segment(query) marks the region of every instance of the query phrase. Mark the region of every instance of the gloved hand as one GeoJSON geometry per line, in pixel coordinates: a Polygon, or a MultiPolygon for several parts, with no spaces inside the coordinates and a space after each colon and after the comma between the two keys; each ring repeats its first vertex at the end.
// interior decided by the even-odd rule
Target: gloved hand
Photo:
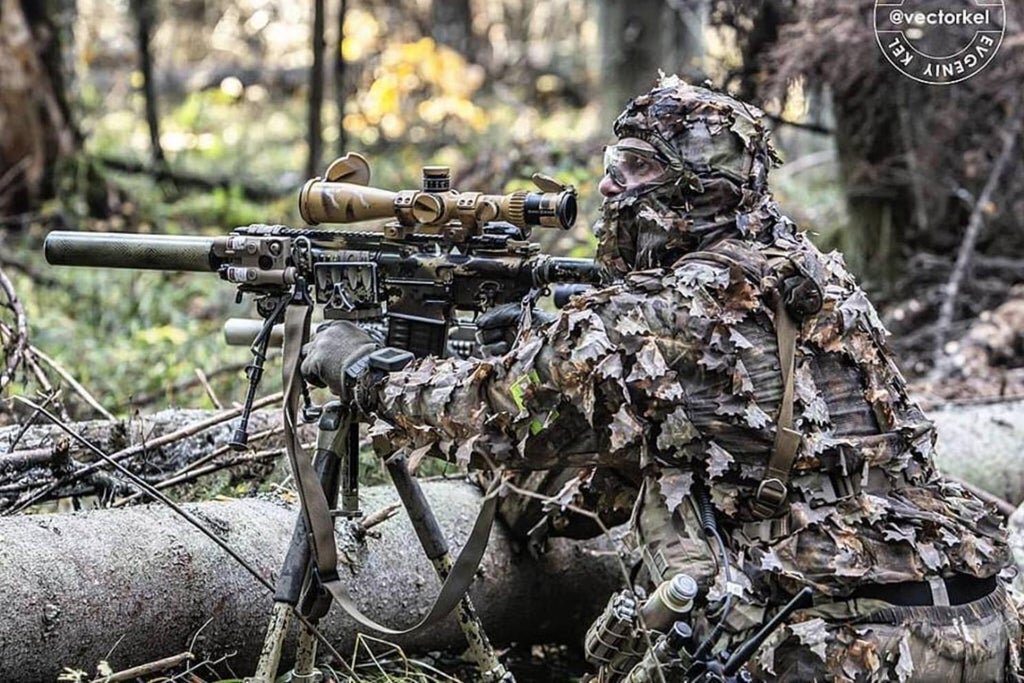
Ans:
{"type": "MultiPolygon", "coordinates": [[[[503,355],[508,352],[514,342],[519,330],[519,325],[522,314],[522,305],[519,301],[493,307],[477,318],[477,330],[476,335],[481,353],[484,357],[503,355]]],[[[531,327],[549,324],[555,316],[539,309],[535,308],[531,310],[531,327]]]]}
{"type": "Polygon", "coordinates": [[[303,347],[304,358],[301,365],[301,373],[309,383],[319,387],[327,387],[335,394],[342,397],[347,397],[345,373],[348,368],[380,347],[366,331],[350,321],[338,320],[322,323],[313,339],[303,347]]]}

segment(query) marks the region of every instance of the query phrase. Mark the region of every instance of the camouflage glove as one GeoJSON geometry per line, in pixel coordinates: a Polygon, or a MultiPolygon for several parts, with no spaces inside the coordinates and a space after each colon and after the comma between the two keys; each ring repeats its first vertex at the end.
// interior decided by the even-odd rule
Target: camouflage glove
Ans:
{"type": "MultiPolygon", "coordinates": [[[[477,341],[480,346],[481,355],[485,357],[504,355],[512,346],[519,330],[519,326],[522,315],[522,305],[518,302],[513,302],[494,307],[482,314],[477,320],[477,341]]],[[[534,307],[531,311],[531,326],[545,325],[553,321],[555,316],[534,307]]]]}
{"type": "Polygon", "coordinates": [[[313,340],[303,347],[304,358],[300,369],[306,381],[315,386],[328,388],[336,395],[347,399],[345,372],[381,346],[367,333],[351,321],[328,321],[320,325],[313,340]]]}

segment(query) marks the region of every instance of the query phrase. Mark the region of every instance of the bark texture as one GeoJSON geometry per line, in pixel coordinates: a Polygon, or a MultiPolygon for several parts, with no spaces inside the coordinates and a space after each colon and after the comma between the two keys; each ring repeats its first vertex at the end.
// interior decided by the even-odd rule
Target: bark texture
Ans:
{"type": "MultiPolygon", "coordinates": [[[[0,522],[0,595],[4,595],[4,617],[0,625],[0,680],[52,681],[65,665],[92,670],[100,659],[107,659],[116,670],[185,651],[197,632],[195,651],[200,656],[238,652],[228,662],[236,673],[251,672],[259,653],[273,598],[212,542],[166,508],[149,506],[123,510],[7,518],[0,522]]],[[[607,544],[557,541],[540,561],[514,552],[503,530],[495,530],[471,596],[494,641],[581,642],[582,633],[622,578],[614,557],[600,552],[607,544]]],[[[339,533],[339,548],[354,574],[350,584],[354,597],[368,613],[391,624],[410,624],[427,610],[439,586],[403,515],[375,527],[382,537],[361,544],[345,533],[339,533]]],[[[293,528],[295,510],[281,503],[253,500],[196,504],[189,508],[273,581],[293,528]]],[[[446,533],[458,548],[467,536],[480,502],[476,488],[461,482],[427,482],[423,486],[446,533]]],[[[457,646],[464,643],[452,618],[414,638],[396,639],[410,653],[457,646]]],[[[321,627],[341,653],[351,653],[357,630],[336,607],[321,627]]],[[[363,491],[363,508],[368,514],[398,500],[391,487],[373,487],[363,491]]]]}
{"type": "Polygon", "coordinates": [[[74,130],[64,93],[65,76],[62,72],[63,50],[61,24],[67,9],[59,2],[19,2],[15,0],[0,0],[0,133],[0,215],[19,213],[34,207],[40,200],[53,196],[55,167],[59,159],[78,152],[80,141],[74,130]]]}
{"type": "Polygon", "coordinates": [[[652,0],[638,0],[630,3],[602,0],[598,5],[597,17],[601,39],[602,120],[612,122],[629,101],[655,84],[659,69],[668,74],[676,73],[698,84],[702,80],[704,52],[703,32],[707,19],[708,3],[652,0]]]}

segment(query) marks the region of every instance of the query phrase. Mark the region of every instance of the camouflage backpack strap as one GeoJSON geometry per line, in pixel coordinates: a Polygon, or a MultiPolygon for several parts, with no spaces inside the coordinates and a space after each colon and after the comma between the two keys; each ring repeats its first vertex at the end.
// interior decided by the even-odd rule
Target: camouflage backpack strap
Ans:
{"type": "Polygon", "coordinates": [[[775,308],[775,326],[783,383],[783,393],[778,417],[776,423],[776,433],[765,476],[758,486],[752,505],[753,512],[759,517],[766,518],[775,516],[787,499],[789,478],[801,440],[800,434],[793,429],[794,377],[795,349],[798,330],[780,295],[775,308]]]}
{"type": "Polygon", "coordinates": [[[757,487],[752,506],[753,513],[762,519],[777,516],[788,498],[790,475],[803,437],[794,428],[795,354],[800,322],[805,318],[818,312],[823,304],[823,280],[818,261],[813,255],[799,250],[770,250],[764,250],[776,284],[772,289],[777,343],[783,383],[783,393],[776,425],[776,433],[765,476],[757,487]]]}

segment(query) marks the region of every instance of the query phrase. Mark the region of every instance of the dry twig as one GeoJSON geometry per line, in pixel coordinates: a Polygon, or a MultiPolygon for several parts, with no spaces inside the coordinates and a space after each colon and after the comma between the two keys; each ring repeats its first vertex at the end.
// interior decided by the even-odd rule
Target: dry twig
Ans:
{"type": "MultiPolygon", "coordinates": [[[[8,454],[13,454],[18,444],[33,424],[39,415],[39,411],[34,411],[27,419],[22,422],[18,432],[8,446],[8,454]]],[[[57,395],[56,391],[43,395],[43,401],[42,406],[46,408],[57,399],[57,395]]],[[[1,457],[0,462],[4,462],[1,457]]]]}
{"type": "Polygon", "coordinates": [[[91,683],[116,683],[122,681],[130,681],[177,666],[195,658],[191,652],[184,652],[179,654],[120,671],[112,674],[95,678],[91,683]]]}
{"type": "Polygon", "coordinates": [[[224,406],[217,396],[210,384],[206,375],[200,368],[195,368],[195,373],[197,377],[214,406],[219,410],[223,410],[224,406]]]}
{"type": "MultiPolygon", "coordinates": [[[[157,393],[143,393],[130,398],[122,407],[129,407],[139,408],[157,402],[167,395],[173,395],[203,385],[197,376],[183,379],[173,385],[163,392],[157,393]]],[[[204,374],[208,381],[216,377],[226,374],[235,373],[243,370],[250,364],[251,360],[228,365],[222,367],[204,374]]],[[[275,359],[280,354],[276,351],[268,354],[267,361],[275,359]]]]}
{"type": "Polygon", "coordinates": [[[938,376],[943,371],[940,367],[948,329],[953,319],[957,297],[983,225],[984,214],[989,211],[992,197],[1007,166],[1011,159],[1024,123],[1019,104],[1014,110],[1012,124],[1002,133],[1003,145],[1000,154],[993,166],[988,179],[972,210],[956,262],[946,287],[935,330],[935,346],[933,354],[934,366],[933,375],[938,376]]]}
{"type": "MultiPolygon", "coordinates": [[[[212,452],[181,468],[166,479],[155,484],[156,488],[161,489],[190,480],[195,477],[186,476],[232,450],[230,444],[226,444],[217,448],[212,452]]],[[[251,446],[257,442],[262,441],[283,431],[283,426],[278,426],[250,436],[247,443],[251,446]]],[[[121,507],[139,499],[142,494],[138,492],[114,503],[111,507],[121,507]]]]}
{"type": "MultiPolygon", "coordinates": [[[[210,418],[187,426],[147,443],[143,442],[121,450],[51,483],[8,510],[4,511],[3,515],[15,514],[44,499],[58,489],[76,481],[102,468],[110,462],[117,463],[123,459],[143,453],[149,449],[159,447],[198,433],[239,416],[243,410],[233,409],[217,414],[210,418]]],[[[273,395],[265,397],[254,403],[254,410],[281,400],[283,394],[279,392],[273,395]]],[[[67,426],[56,423],[63,429],[67,426]]]]}
{"type": "Polygon", "coordinates": [[[28,324],[24,309],[16,294],[13,285],[1,268],[0,270],[0,286],[7,298],[6,306],[15,314],[15,330],[8,330],[11,334],[0,335],[4,337],[14,337],[4,340],[4,351],[5,359],[3,368],[0,372],[0,392],[11,382],[18,367],[23,361],[28,349],[28,324]]]}
{"type": "MultiPolygon", "coordinates": [[[[153,484],[153,488],[159,490],[190,482],[201,477],[243,464],[261,462],[278,458],[284,454],[284,449],[279,448],[243,454],[220,462],[208,464],[202,467],[195,467],[153,484]]],[[[109,507],[121,507],[132,501],[139,499],[145,493],[140,491],[114,503],[109,507]]]]}
{"type": "Polygon", "coordinates": [[[33,345],[28,348],[32,355],[40,359],[59,375],[63,380],[67,382],[76,393],[90,406],[98,412],[106,419],[112,422],[116,422],[117,418],[103,407],[95,397],[64,368],[53,359],[33,345]]]}
{"type": "Polygon", "coordinates": [[[360,521],[360,527],[365,532],[395,516],[401,508],[401,504],[393,504],[384,507],[369,515],[360,521]]]}

